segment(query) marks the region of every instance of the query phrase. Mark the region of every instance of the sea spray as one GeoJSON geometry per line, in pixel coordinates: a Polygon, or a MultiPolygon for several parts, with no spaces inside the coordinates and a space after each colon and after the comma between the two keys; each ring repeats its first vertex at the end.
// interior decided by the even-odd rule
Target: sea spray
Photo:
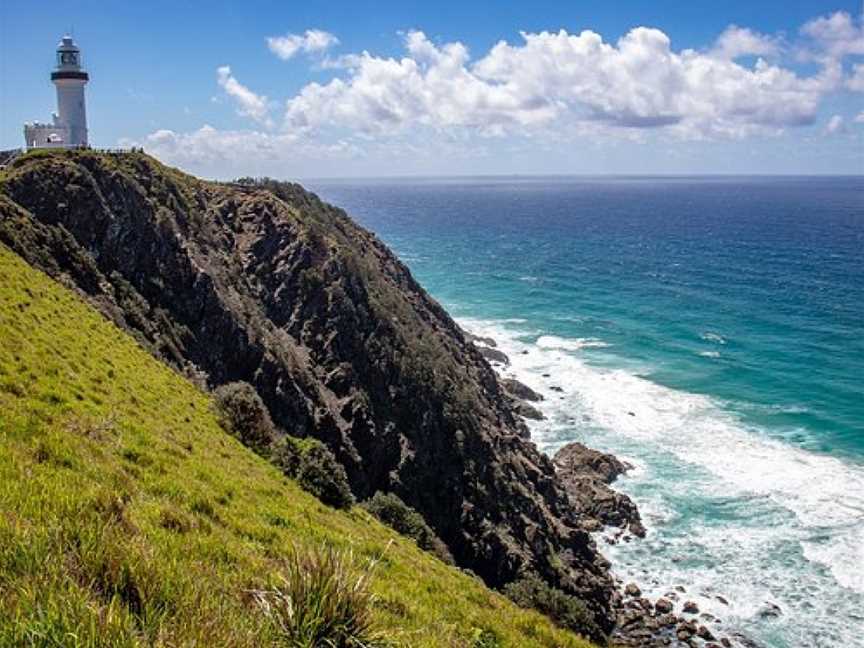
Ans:
{"type": "Polygon", "coordinates": [[[864,600],[864,498],[864,469],[833,457],[811,453],[772,439],[763,431],[749,426],[709,397],[674,390],[626,370],[609,368],[608,356],[593,365],[590,353],[609,353],[601,340],[566,339],[520,328],[519,324],[463,318],[460,325],[477,335],[493,338],[511,361],[500,373],[516,378],[546,397],[538,406],[548,419],[530,423],[533,438],[548,454],[574,439],[627,459],[638,467],[614,484],[637,501],[649,532],[647,539],[612,545],[601,532],[597,538],[622,580],[638,582],[648,597],[661,597],[681,585],[702,611],[722,619],[725,631],[739,631],[772,647],[856,645],[861,640],[857,622],[864,600]]]}

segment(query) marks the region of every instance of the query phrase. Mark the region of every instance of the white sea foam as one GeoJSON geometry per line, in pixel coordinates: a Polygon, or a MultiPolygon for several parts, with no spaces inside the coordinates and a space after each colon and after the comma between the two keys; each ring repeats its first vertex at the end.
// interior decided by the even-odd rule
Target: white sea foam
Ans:
{"type": "MultiPolygon", "coordinates": [[[[603,344],[601,340],[571,339],[518,330],[511,324],[466,319],[462,325],[477,334],[493,337],[512,361],[507,371],[547,397],[539,405],[548,420],[531,424],[532,436],[541,448],[550,452],[576,438],[628,458],[639,466],[616,484],[636,499],[650,533],[646,540],[604,549],[621,575],[642,582],[649,593],[660,596],[674,584],[683,584],[696,594],[701,607],[774,646],[863,645],[864,623],[856,610],[864,608],[864,467],[835,458],[810,452],[770,438],[764,430],[752,428],[712,398],[666,388],[630,371],[592,366],[584,356],[586,349],[603,344]],[[778,629],[760,614],[770,602],[783,608],[786,627],[778,629]],[[719,594],[731,601],[728,608],[714,597],[719,594]],[[712,510],[685,510],[692,503],[712,510]]],[[[713,342],[725,344],[719,334],[713,342]]]]}
{"type": "Polygon", "coordinates": [[[710,332],[704,332],[700,335],[701,339],[710,342],[722,345],[726,345],[726,339],[718,333],[710,332]]]}
{"type": "Polygon", "coordinates": [[[698,353],[698,355],[703,357],[715,359],[720,357],[721,356],[720,352],[716,351],[703,351],[698,353]]]}
{"type": "Polygon", "coordinates": [[[536,340],[535,345],[543,349],[556,349],[568,351],[578,351],[584,348],[598,348],[607,347],[608,344],[596,338],[564,338],[552,335],[542,335],[536,340]]]}

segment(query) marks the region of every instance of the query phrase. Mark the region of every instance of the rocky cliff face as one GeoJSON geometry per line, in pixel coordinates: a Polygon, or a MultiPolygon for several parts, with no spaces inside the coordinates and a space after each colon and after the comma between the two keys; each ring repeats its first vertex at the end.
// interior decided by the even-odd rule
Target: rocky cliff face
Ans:
{"type": "Polygon", "coordinates": [[[346,468],[355,494],[362,499],[378,490],[394,492],[419,511],[449,547],[459,565],[472,569],[492,586],[501,586],[528,569],[587,602],[604,631],[611,630],[613,588],[606,563],[569,509],[567,495],[556,480],[554,464],[523,437],[524,429],[489,365],[442,308],[423,291],[403,264],[372,234],[356,225],[342,212],[293,184],[244,185],[203,182],[169,168],[142,154],[109,155],[92,152],[59,152],[20,157],[0,181],[0,239],[31,263],[76,289],[154,354],[212,387],[239,379],[255,385],[277,423],[292,435],[317,437],[329,445],[346,468]]]}

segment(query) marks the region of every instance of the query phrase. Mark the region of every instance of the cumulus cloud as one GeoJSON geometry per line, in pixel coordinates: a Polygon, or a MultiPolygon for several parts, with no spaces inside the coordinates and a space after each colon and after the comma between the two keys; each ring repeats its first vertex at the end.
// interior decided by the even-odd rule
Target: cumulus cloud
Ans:
{"type": "Polygon", "coordinates": [[[325,84],[310,83],[287,102],[286,125],[289,129],[312,130],[340,127],[371,133],[396,133],[419,125],[439,129],[467,127],[486,135],[590,123],[621,128],[664,128],[684,137],[741,136],[754,132],[774,132],[785,127],[814,122],[820,99],[829,82],[820,75],[806,78],[759,58],[751,68],[731,60],[738,55],[774,52],[768,39],[740,27],[725,31],[713,52],[673,51],[669,38],[661,31],[639,26],[611,45],[594,31],[522,33],[521,44],[498,43],[480,59],[472,61],[466,47],[457,41],[436,46],[420,30],[407,33],[403,58],[379,57],[366,52],[352,60],[346,73],[325,84]]]}
{"type": "Polygon", "coordinates": [[[845,84],[848,89],[857,92],[864,92],[864,64],[858,64],[853,65],[851,73],[845,84]]]}
{"type": "Polygon", "coordinates": [[[307,54],[323,52],[339,43],[338,37],[328,32],[311,28],[302,34],[289,34],[282,36],[267,38],[268,47],[276,56],[283,60],[287,60],[302,52],[307,54]]]}
{"type": "Polygon", "coordinates": [[[398,56],[383,56],[364,51],[331,58],[325,54],[339,41],[327,32],[316,30],[267,39],[268,47],[282,59],[317,52],[316,65],[332,72],[328,81],[308,83],[285,101],[281,129],[274,129],[274,104],[237,80],[228,66],[217,69],[217,81],[238,112],[256,122],[255,130],[219,130],[206,126],[190,133],[159,130],[139,143],[171,162],[198,169],[270,161],[266,173],[281,173],[290,167],[330,175],[331,165],[368,171],[378,160],[389,173],[427,158],[429,169],[440,170],[440,160],[470,160],[479,155],[490,159],[541,151],[571,152],[573,145],[613,148],[633,141],[662,143],[665,138],[696,140],[782,134],[790,128],[818,123],[824,133],[840,133],[864,118],[836,115],[824,121],[819,109],[828,94],[841,90],[864,91],[864,35],[860,20],[841,12],[808,21],[791,40],[732,25],[703,49],[676,49],[664,31],[639,26],[612,43],[593,31],[524,32],[515,42],[502,41],[474,56],[462,42],[435,42],[419,30],[403,34],[403,52],[398,56]],[[803,72],[784,63],[792,54],[818,65],[803,72]]]}
{"type": "Polygon", "coordinates": [[[856,123],[860,123],[864,124],[864,110],[860,112],[854,117],[853,122],[856,123]]]}
{"type": "Polygon", "coordinates": [[[269,114],[268,100],[266,96],[258,95],[238,81],[233,75],[229,66],[222,66],[217,69],[217,82],[234,101],[237,107],[237,111],[240,115],[249,117],[267,127],[272,124],[269,114]]]}
{"type": "Polygon", "coordinates": [[[844,131],[844,120],[841,115],[835,114],[830,118],[825,127],[826,134],[835,134],[844,131]]]}
{"type": "Polygon", "coordinates": [[[776,37],[764,35],[747,28],[730,25],[717,39],[711,53],[718,57],[732,60],[744,56],[776,56],[780,50],[780,40],[776,37]]]}
{"type": "Polygon", "coordinates": [[[809,21],[802,26],[801,31],[803,35],[812,39],[814,48],[811,52],[815,58],[823,58],[838,60],[847,55],[864,55],[864,27],[860,18],[855,20],[847,12],[839,11],[829,16],[819,17],[809,21]]]}

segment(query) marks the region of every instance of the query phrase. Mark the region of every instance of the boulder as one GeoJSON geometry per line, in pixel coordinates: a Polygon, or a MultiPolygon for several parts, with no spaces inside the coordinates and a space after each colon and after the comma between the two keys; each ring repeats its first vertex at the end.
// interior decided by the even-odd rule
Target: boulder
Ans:
{"type": "Polygon", "coordinates": [[[697,603],[693,601],[686,601],[683,606],[683,612],[690,614],[698,614],[699,610],[697,603]]]}
{"type": "Polygon", "coordinates": [[[516,401],[512,403],[512,408],[516,413],[524,418],[534,420],[545,420],[545,415],[536,408],[529,404],[523,401],[516,401]]]}
{"type": "Polygon", "coordinates": [[[671,613],[674,608],[673,603],[669,600],[665,598],[659,598],[655,604],[655,608],[658,613],[662,614],[671,613]]]}
{"type": "Polygon", "coordinates": [[[507,393],[516,398],[527,401],[534,402],[544,401],[544,397],[523,383],[513,378],[507,378],[499,381],[507,393]]]}
{"type": "MultiPolygon", "coordinates": [[[[573,516],[583,529],[596,530],[598,526],[613,526],[623,529],[628,528],[632,534],[638,537],[644,537],[645,533],[637,507],[629,497],[610,488],[608,483],[630,466],[610,454],[597,451],[575,442],[565,446],[558,451],[553,459],[559,481],[564,487],[570,498],[573,516]]],[[[623,536],[624,541],[629,541],[630,536],[623,536]]]]}
{"type": "Polygon", "coordinates": [[[627,596],[636,597],[641,597],[641,589],[636,584],[631,582],[627,584],[624,591],[627,596]]]}
{"type": "Polygon", "coordinates": [[[476,345],[480,345],[490,347],[497,347],[497,342],[493,338],[489,337],[478,336],[466,331],[463,331],[463,334],[466,339],[476,345]]]}
{"type": "Polygon", "coordinates": [[[493,348],[480,346],[478,349],[481,355],[488,361],[493,363],[497,363],[505,365],[509,365],[510,363],[509,357],[501,351],[493,348]]]}
{"type": "Polygon", "coordinates": [[[699,625],[696,635],[701,638],[707,641],[711,641],[715,638],[711,631],[703,625],[699,625]]]}
{"type": "Polygon", "coordinates": [[[620,475],[631,469],[632,465],[622,461],[613,455],[589,448],[577,441],[563,446],[554,456],[554,462],[560,469],[577,471],[582,475],[593,477],[607,484],[611,483],[620,475]]]}

